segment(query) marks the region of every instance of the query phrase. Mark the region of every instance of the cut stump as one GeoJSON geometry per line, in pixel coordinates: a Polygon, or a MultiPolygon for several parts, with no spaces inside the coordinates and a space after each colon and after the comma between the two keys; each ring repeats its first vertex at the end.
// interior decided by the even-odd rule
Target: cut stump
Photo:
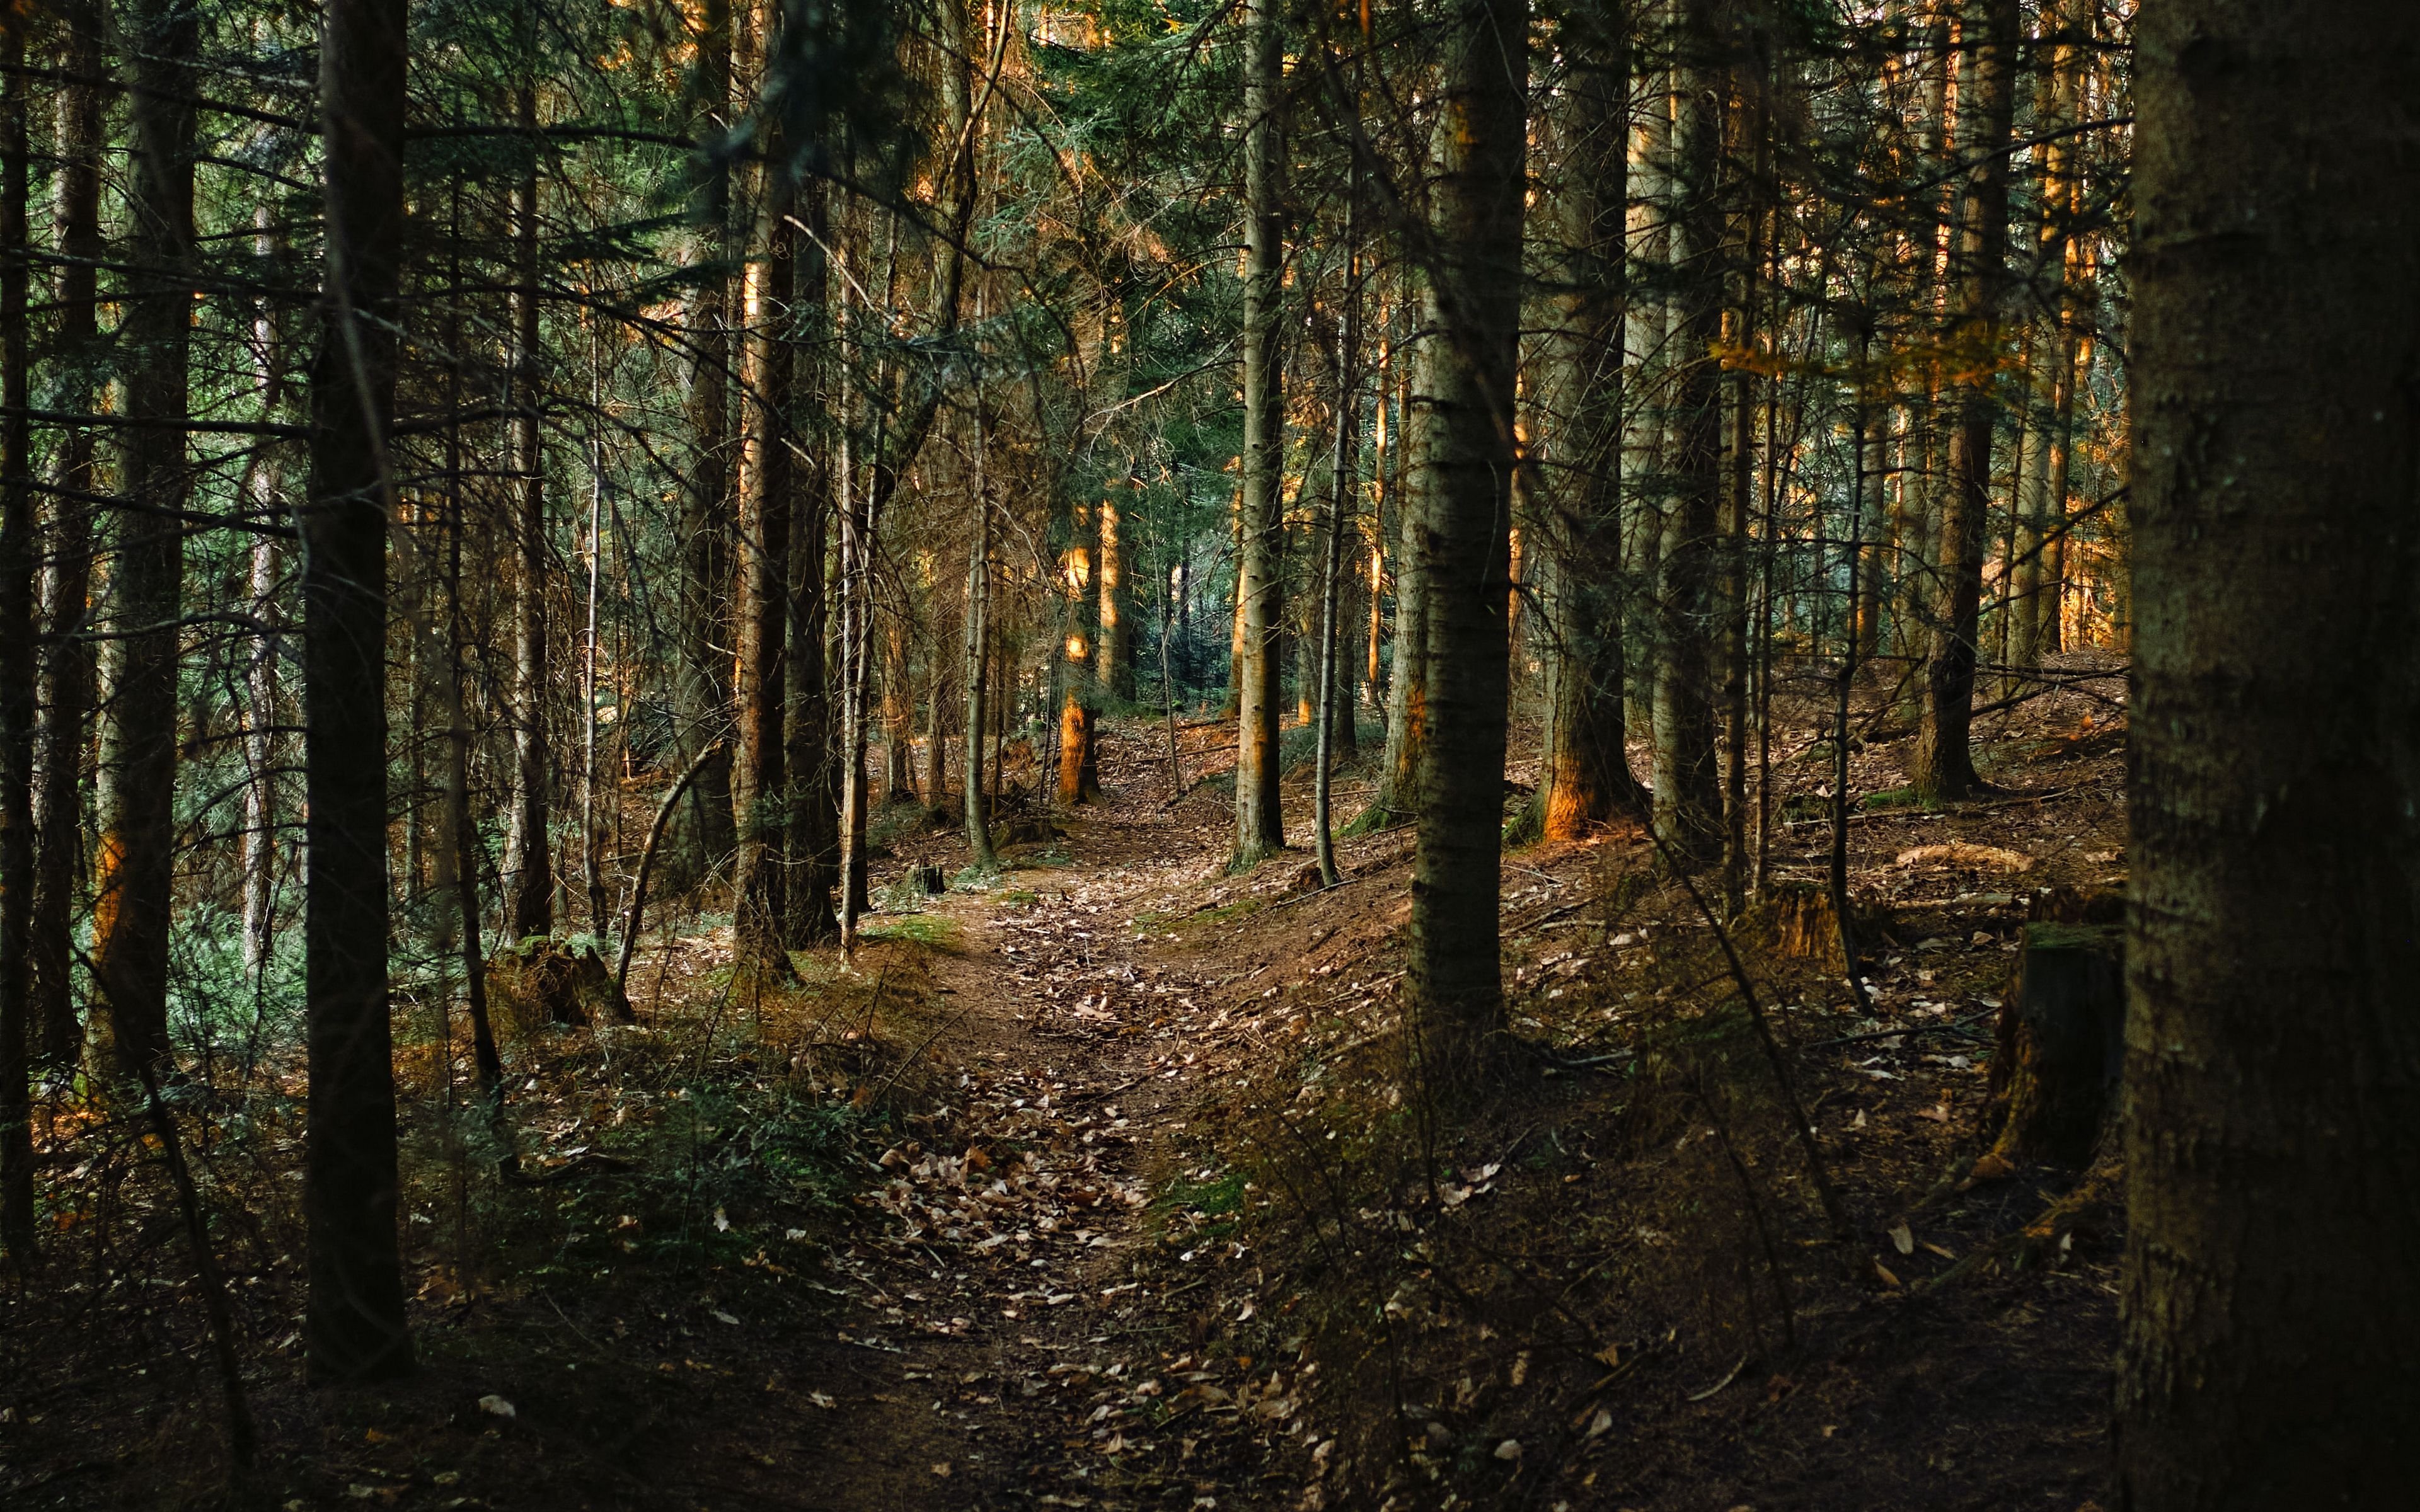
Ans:
{"type": "Polygon", "coordinates": [[[2115,1100],[2122,1065],[2123,933],[2119,926],[2033,923],[2024,928],[2017,984],[2000,1016],[1985,1120],[1993,1143],[1973,1171],[1977,1179],[2004,1175],[2030,1163],[2079,1168],[2089,1165],[2115,1100]]]}

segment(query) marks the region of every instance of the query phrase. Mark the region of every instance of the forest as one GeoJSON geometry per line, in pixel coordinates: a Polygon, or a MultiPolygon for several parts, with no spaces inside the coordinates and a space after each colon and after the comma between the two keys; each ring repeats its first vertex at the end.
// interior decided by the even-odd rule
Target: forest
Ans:
{"type": "Polygon", "coordinates": [[[0,12],[0,1505],[78,1508],[1521,1509],[2035,1508],[2115,1512],[2408,1506],[2420,1458],[2420,7],[2380,0],[21,0],[0,12]]]}

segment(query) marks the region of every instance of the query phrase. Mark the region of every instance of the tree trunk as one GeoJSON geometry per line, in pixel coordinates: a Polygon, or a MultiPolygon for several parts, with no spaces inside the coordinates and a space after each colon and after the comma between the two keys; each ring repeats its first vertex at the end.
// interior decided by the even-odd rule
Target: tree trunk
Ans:
{"type": "Polygon", "coordinates": [[[36,527],[27,408],[28,82],[23,73],[24,22],[13,12],[0,22],[0,59],[9,70],[0,82],[0,1247],[23,1270],[34,1258],[35,1225],[29,1070],[34,834],[33,785],[37,682],[35,655],[36,527]]]}
{"type": "Polygon", "coordinates": [[[525,83],[519,90],[517,115],[532,155],[513,193],[515,286],[512,297],[513,357],[511,446],[515,505],[514,530],[519,573],[515,601],[514,772],[508,834],[507,933],[511,942],[552,933],[554,882],[551,853],[551,777],[546,714],[551,676],[546,604],[548,552],[543,447],[538,411],[540,367],[538,193],[535,86],[525,83]]]}
{"type": "Polygon", "coordinates": [[[1244,280],[1242,495],[1237,578],[1239,661],[1233,679],[1238,698],[1234,868],[1247,868],[1285,847],[1280,792],[1281,671],[1278,654],[1283,547],[1282,457],[1284,432],[1281,318],[1283,247],[1282,22],[1275,0],[1248,0],[1245,128],[1246,268],[1244,280]]]}
{"type": "Polygon", "coordinates": [[[1433,151],[1439,172],[1432,204],[1434,254],[1425,322],[1432,331],[1426,385],[1415,403],[1426,436],[1417,540],[1428,583],[1426,701],[1431,723],[1417,768],[1419,810],[1406,973],[1414,1057],[1435,1093],[1466,1082],[1501,1024],[1498,897],[1506,745],[1509,553],[1521,276],[1528,13],[1526,0],[1461,0],[1450,14],[1433,151]]]}
{"type": "Polygon", "coordinates": [[[987,727],[987,656],[990,644],[991,548],[991,504],[985,458],[987,438],[984,422],[983,400],[979,388],[975,399],[974,495],[975,532],[970,547],[963,651],[964,719],[962,769],[963,820],[971,866],[982,871],[997,870],[998,864],[990,838],[985,783],[985,764],[984,747],[987,727]]]}
{"type": "MultiPolygon", "coordinates": [[[[281,611],[277,600],[284,555],[280,537],[265,529],[254,538],[249,563],[249,594],[253,612],[267,628],[253,650],[245,678],[245,791],[242,850],[242,951],[246,972],[258,980],[270,957],[273,931],[281,785],[279,743],[271,730],[278,720],[281,611]]],[[[254,339],[264,417],[275,419],[285,408],[283,340],[275,309],[266,298],[255,307],[254,339]]],[[[263,527],[272,519],[283,500],[276,453],[256,455],[246,470],[246,508],[263,527]]],[[[264,206],[256,212],[255,255],[267,264],[279,250],[270,209],[264,206]]]]}
{"type": "MultiPolygon", "coordinates": [[[[695,456],[683,492],[679,554],[681,619],[675,691],[678,755],[683,765],[705,754],[707,763],[690,786],[665,840],[667,884],[678,891],[699,884],[732,853],[737,843],[730,775],[732,546],[729,363],[729,268],[734,259],[729,166],[720,153],[700,153],[691,208],[698,226],[700,279],[690,301],[690,380],[687,407],[695,456]]],[[[729,0],[700,0],[689,86],[691,130],[701,142],[715,146],[732,127],[732,28],[729,0]]]]}
{"type": "MultiPolygon", "coordinates": [[[[775,165],[767,171],[763,257],[745,271],[738,541],[740,589],[737,615],[736,699],[738,748],[731,772],[737,843],[734,885],[735,935],[739,960],[784,974],[789,970],[783,928],[782,864],[786,653],[793,471],[788,429],[794,365],[788,334],[795,261],[790,214],[793,196],[785,171],[775,165]]],[[[780,134],[774,132],[772,161],[781,162],[780,134]]]]}
{"type": "Polygon", "coordinates": [[[1721,801],[1712,675],[1722,419],[1719,374],[1711,355],[1722,336],[1724,229],[1716,183],[1726,72],[1711,61],[1715,46],[1707,0],[1683,0],[1684,45],[1696,55],[1689,69],[1676,70],[1669,208],[1675,359],[1663,379],[1668,397],[1662,473],[1667,493],[1658,559],[1659,618],[1653,697],[1655,832],[1677,865],[1692,868],[1714,862],[1722,852],[1721,801]]]}
{"type": "Polygon", "coordinates": [[[1624,579],[1637,589],[1629,601],[1624,650],[1629,691],[1624,704],[1625,738],[1654,748],[1654,685],[1662,663],[1661,549],[1669,501],[1665,440],[1668,408],[1671,243],[1671,74],[1658,69],[1643,76],[1628,143],[1629,203],[1626,220],[1624,394],[1621,474],[1624,579]]]}
{"type": "Polygon", "coordinates": [[[1316,669],[1316,699],[1320,723],[1315,734],[1314,797],[1314,839],[1316,860],[1323,885],[1335,887],[1342,879],[1333,853],[1332,784],[1340,717],[1348,729],[1355,714],[1348,698],[1340,711],[1338,686],[1343,667],[1339,641],[1344,611],[1345,538],[1354,526],[1352,501],[1357,483],[1359,451],[1360,316],[1362,269],[1359,240],[1360,177],[1357,161],[1350,175],[1342,312],[1333,378],[1334,408],[1328,512],[1323,528],[1316,669]]]}
{"type": "Polygon", "coordinates": [[[798,202],[808,233],[794,246],[795,429],[806,449],[793,464],[802,483],[793,506],[789,547],[784,773],[788,782],[784,941],[793,949],[832,939],[838,930],[833,891],[838,864],[837,786],[826,646],[830,625],[826,584],[834,482],[830,434],[834,370],[830,344],[828,199],[821,180],[811,178],[798,186],[798,202]]]}
{"type": "MultiPolygon", "coordinates": [[[[42,1063],[60,1070],[74,1064],[81,1036],[73,990],[73,923],[77,887],[84,872],[85,773],[95,672],[90,629],[93,552],[91,499],[101,491],[93,434],[70,427],[57,440],[54,477],[60,490],[54,499],[41,616],[51,640],[42,667],[40,774],[31,945],[35,999],[31,1009],[42,1063]]],[[[57,242],[63,255],[55,282],[57,354],[68,375],[89,375],[99,367],[97,265],[106,255],[99,218],[103,138],[101,23],[95,0],[73,0],[63,8],[64,63],[70,79],[58,89],[56,208],[57,242]]],[[[67,387],[60,402],[71,412],[89,412],[99,396],[89,377],[79,377],[67,387]]]]}
{"type": "MultiPolygon", "coordinates": [[[[947,769],[945,681],[939,649],[939,624],[931,624],[933,651],[927,671],[925,764],[923,782],[923,800],[928,815],[945,815],[947,769]]],[[[932,618],[939,620],[938,607],[932,618]]]]}
{"type": "Polygon", "coordinates": [[[1958,218],[1952,340],[1978,354],[1957,385],[1941,516],[1937,580],[1922,698],[1922,717],[1910,767],[1911,785],[1930,803],[1967,796],[1978,787],[1969,740],[1978,651],[1981,582],[1996,409],[1989,355],[1997,352],[2008,221],[2007,144],[2011,125],[2015,56],[2019,37],[2017,0],[1970,0],[1963,36],[1971,52],[1960,82],[1961,161],[1971,163],[1958,218]]]}
{"type": "Polygon", "coordinates": [[[2133,826],[2126,1080],[2129,1229],[2117,1394],[2118,1506],[2135,1512],[2401,1504],[2420,1462],[2408,1408],[2420,1391],[2420,1040],[2412,1029],[2420,919],[2420,639],[2410,610],[2420,549],[2411,523],[2420,438],[2411,403],[2410,333],[2420,327],[2411,250],[2420,239],[2420,169],[2403,108],[2420,45],[2420,8],[2387,1],[2183,0],[2145,9],[2137,40],[2133,296],[2134,691],[2129,802],[2133,826]]]}
{"type": "Polygon", "coordinates": [[[302,511],[307,812],[306,999],[309,1088],[304,1197],[308,1283],[304,1335],[310,1374],[332,1382],[388,1379],[411,1369],[398,1248],[396,1113],[388,1005],[387,804],[384,694],[386,521],[393,495],[385,448],[396,387],[397,295],[404,228],[402,167],[406,44],[406,0],[334,0],[326,7],[319,88],[326,162],[323,335],[311,378],[311,488],[302,511]]]}
{"type": "Polygon", "coordinates": [[[1132,702],[1134,696],[1132,629],[1129,621],[1130,596],[1126,584],[1121,513],[1118,502],[1119,485],[1113,484],[1104,491],[1098,513],[1096,677],[1109,697],[1121,702],[1132,702]]]}
{"type": "Polygon", "coordinates": [[[1564,162],[1557,198],[1560,285],[1545,395],[1552,418],[1541,487],[1552,502],[1543,532],[1552,562],[1548,717],[1536,804],[1542,834],[1548,840],[1574,840],[1643,797],[1627,765],[1623,620],[1630,610],[1621,574],[1624,242],[1628,195],[1627,37],[1592,27],[1566,37],[1569,80],[1560,135],[1564,162]]]}
{"type": "Polygon", "coordinates": [[[903,609],[890,616],[885,627],[881,697],[886,775],[885,802],[893,804],[912,803],[918,800],[913,769],[913,711],[910,679],[909,628],[903,609]]]}
{"type": "Polygon", "coordinates": [[[123,493],[136,507],[121,513],[114,583],[117,625],[106,656],[110,699],[101,772],[101,841],[95,891],[93,964],[99,975],[99,1034],[131,1080],[140,1061],[166,1075],[168,1052],[165,1009],[172,904],[182,521],[190,486],[186,441],[192,287],[195,84],[188,62],[197,43],[198,14],[174,0],[147,0],[127,17],[134,88],[128,92],[134,140],[129,290],[119,345],[129,354],[126,384],[131,427],[123,453],[123,493]]]}

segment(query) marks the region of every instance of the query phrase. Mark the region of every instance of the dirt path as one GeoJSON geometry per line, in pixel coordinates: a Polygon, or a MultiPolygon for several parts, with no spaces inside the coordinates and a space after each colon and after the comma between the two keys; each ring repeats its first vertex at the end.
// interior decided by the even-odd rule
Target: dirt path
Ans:
{"type": "Polygon", "coordinates": [[[1184,1435],[1191,1411],[1230,1396],[1187,1356],[1186,1290],[1153,1264],[1152,1180],[1174,1173],[1186,1106],[1210,1064],[1188,1048],[1183,1026],[1208,1003],[1189,963],[1159,956],[1140,918],[1205,880],[1209,837],[1140,800],[1068,824],[1066,864],[1011,872],[995,890],[937,898],[930,912],[954,924],[957,949],[935,961],[935,975],[955,1012],[928,1052],[954,1088],[923,1133],[882,1156],[891,1177],[835,1260],[862,1296],[836,1325],[843,1354],[829,1388],[828,1485],[804,1504],[836,1509],[1250,1504],[1184,1435]]]}

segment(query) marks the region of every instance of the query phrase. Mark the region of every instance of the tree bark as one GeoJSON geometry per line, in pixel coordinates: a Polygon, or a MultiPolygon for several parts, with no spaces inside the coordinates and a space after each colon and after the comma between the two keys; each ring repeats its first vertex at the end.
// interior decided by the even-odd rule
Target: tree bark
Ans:
{"type": "Polygon", "coordinates": [[[744,282],[742,424],[737,532],[740,569],[735,690],[739,748],[731,771],[737,846],[735,869],[735,937],[740,960],[786,974],[780,848],[783,839],[784,658],[787,639],[792,479],[790,416],[794,365],[788,332],[795,265],[791,190],[776,134],[766,191],[763,259],[749,266],[744,282]]]}
{"type": "Polygon", "coordinates": [[[29,1071],[34,820],[33,791],[37,680],[35,653],[36,531],[27,408],[28,378],[27,81],[23,74],[24,19],[13,11],[0,21],[0,58],[9,70],[0,82],[0,1247],[23,1268],[34,1259],[35,1226],[29,1071]]]}
{"type": "Polygon", "coordinates": [[[1438,171],[1429,237],[1429,380],[1414,403],[1427,443],[1417,537],[1428,585],[1426,699],[1431,723],[1417,768],[1419,809],[1406,975],[1414,1057],[1434,1093],[1466,1082],[1502,1020],[1498,905],[1508,682],[1511,486],[1517,459],[1514,413],[1521,279],[1528,10],[1525,0],[1461,0],[1450,13],[1434,150],[1438,171]]]}
{"type": "Polygon", "coordinates": [[[691,361],[688,410],[695,460],[683,494],[679,556],[681,618],[675,695],[679,753],[685,765],[703,755],[707,762],[690,784],[667,837],[666,879],[677,891],[701,882],[731,855],[737,843],[730,775],[732,548],[729,364],[729,266],[734,260],[729,166],[720,148],[732,122],[732,28],[729,0],[700,0],[689,87],[691,128],[702,143],[692,203],[699,237],[700,283],[690,298],[689,320],[691,361]]]}
{"type": "Polygon", "coordinates": [[[309,1084],[304,1196],[308,1294],[303,1335],[311,1375],[331,1382],[388,1379],[411,1369],[397,1238],[396,1109],[389,1019],[385,712],[385,526],[393,490],[384,450],[396,387],[397,294],[404,227],[402,162],[407,35],[405,0],[332,0],[326,8],[318,94],[326,158],[326,243],[322,337],[311,378],[311,494],[299,517],[303,551],[307,818],[306,1001],[309,1084]]]}
{"type": "Polygon", "coordinates": [[[1125,703],[1134,699],[1133,644],[1129,620],[1130,595],[1126,583],[1118,483],[1104,490],[1098,512],[1096,677],[1109,697],[1125,703]]]}
{"type": "MultiPolygon", "coordinates": [[[[73,990],[73,910],[85,858],[84,803],[95,669],[92,642],[82,637],[91,626],[92,506],[85,501],[101,492],[93,434],[70,427],[57,442],[49,559],[43,588],[42,620],[51,639],[42,670],[38,845],[32,919],[33,1015],[41,1062],[57,1070],[75,1063],[81,1033],[73,990]]],[[[90,375],[99,359],[97,265],[105,255],[100,221],[103,63],[97,0],[71,0],[62,8],[65,70],[74,79],[58,89],[55,217],[61,260],[55,283],[57,354],[68,374],[90,375]]],[[[72,412],[88,412],[100,395],[88,376],[72,380],[62,400],[72,412]]]]}
{"type": "Polygon", "coordinates": [[[2138,1512],[2399,1504],[2420,1467],[2408,1411],[2420,1387],[2420,1053],[2412,1008],[2420,948],[2420,640],[2411,611],[2420,545],[2412,526],[2420,432],[2411,403],[2412,335],[2420,323],[2411,249],[2420,240],[2420,169],[2403,108],[2420,45],[2420,10],[2401,3],[2180,0],[2144,9],[2137,38],[2133,291],[2134,665],[2129,808],[2133,823],[2126,1076],[2129,1229],[2117,1390],[2118,1507],[2138,1512]]]}
{"type": "Polygon", "coordinates": [[[1574,840],[1644,797],[1627,764],[1623,621],[1630,611],[1621,573],[1624,259],[1628,192],[1628,40],[1617,20],[1573,31],[1566,39],[1569,79],[1559,143],[1564,160],[1556,199],[1560,267],[1546,389],[1552,422],[1541,483],[1552,505],[1543,530],[1551,561],[1548,719],[1537,798],[1541,833],[1548,840],[1574,840]]]}
{"type": "Polygon", "coordinates": [[[1245,99],[1246,257],[1242,341],[1244,413],[1237,581],[1238,612],[1236,825],[1233,867],[1245,869],[1285,848],[1280,793],[1281,671],[1278,652],[1284,538],[1282,494],[1283,408],[1281,287],[1285,222],[1281,196],[1284,158],[1282,112],[1284,37],[1277,0],[1248,0],[1245,99]]]}
{"type": "Polygon", "coordinates": [[[1952,341],[1967,356],[1957,386],[1942,506],[1937,580],[1918,733],[1910,765],[1911,785],[1930,803],[1967,796],[1978,787],[1969,739],[1976,672],[1982,571],[1997,407],[1992,382],[1999,341],[2009,199],[2006,147],[2010,132],[2019,17],[2017,0],[1969,0],[1963,38],[1971,52],[1960,78],[1961,161],[1970,163],[1957,223],[1952,341]]]}
{"type": "Polygon", "coordinates": [[[798,187],[798,205],[808,233],[794,248],[792,332],[796,342],[795,430],[807,444],[793,467],[801,483],[793,504],[789,547],[784,773],[788,794],[785,840],[784,940],[794,949],[831,939],[838,930],[833,893],[838,862],[837,787],[826,647],[830,623],[826,581],[834,482],[829,427],[835,364],[830,337],[828,200],[821,180],[810,179],[798,187]]]}
{"type": "Polygon", "coordinates": [[[515,601],[515,689],[512,733],[515,762],[508,834],[507,933],[512,942],[552,933],[554,880],[551,856],[551,779],[546,714],[551,671],[546,609],[548,551],[543,443],[538,411],[540,374],[538,176],[535,84],[525,82],[518,92],[517,114],[531,157],[513,193],[515,285],[512,297],[513,349],[511,454],[515,481],[514,533],[519,572],[515,601]]]}
{"type": "MultiPolygon", "coordinates": [[[[278,630],[281,613],[277,600],[284,558],[281,537],[265,531],[255,537],[249,562],[249,594],[254,613],[267,628],[252,653],[245,678],[245,760],[247,772],[242,848],[242,944],[245,970],[257,979],[270,958],[273,931],[281,782],[278,741],[273,733],[280,694],[278,669],[284,649],[278,630]]],[[[255,307],[254,342],[264,417],[274,418],[285,406],[283,342],[275,307],[265,298],[255,307]]],[[[256,455],[246,471],[246,506],[264,523],[275,515],[282,497],[277,454],[256,455]]],[[[256,212],[255,255],[267,263],[278,251],[270,210],[264,206],[256,212]]]]}
{"type": "Polygon", "coordinates": [[[991,502],[985,461],[987,435],[984,421],[983,400],[979,385],[975,400],[974,492],[975,533],[970,547],[966,613],[964,618],[963,679],[965,700],[962,770],[964,828],[972,867],[987,872],[999,866],[988,830],[988,812],[984,781],[985,766],[984,745],[987,729],[987,656],[990,641],[991,553],[991,502]]]}
{"type": "Polygon", "coordinates": [[[1722,407],[1714,352],[1723,332],[1723,229],[1717,178],[1726,72],[1713,62],[1716,45],[1707,0],[1682,0],[1682,43],[1692,55],[1688,66],[1675,69],[1669,208],[1674,357],[1663,381],[1668,395],[1662,473],[1666,495],[1658,564],[1657,663],[1653,691],[1653,825],[1674,862],[1689,869],[1714,862],[1721,856],[1723,833],[1712,672],[1714,623],[1722,407]]]}
{"type": "Polygon", "coordinates": [[[134,142],[128,289],[120,345],[129,353],[126,384],[130,425],[122,465],[124,494],[138,507],[121,512],[114,582],[116,635],[106,653],[110,704],[101,770],[101,838],[95,889],[93,964],[101,979],[99,1035],[130,1080],[139,1060],[167,1072],[166,994],[172,903],[179,605],[183,563],[181,520],[190,487],[186,447],[194,220],[194,85],[190,63],[198,40],[198,13],[177,0],[146,0],[127,17],[132,78],[129,97],[134,142]]]}

